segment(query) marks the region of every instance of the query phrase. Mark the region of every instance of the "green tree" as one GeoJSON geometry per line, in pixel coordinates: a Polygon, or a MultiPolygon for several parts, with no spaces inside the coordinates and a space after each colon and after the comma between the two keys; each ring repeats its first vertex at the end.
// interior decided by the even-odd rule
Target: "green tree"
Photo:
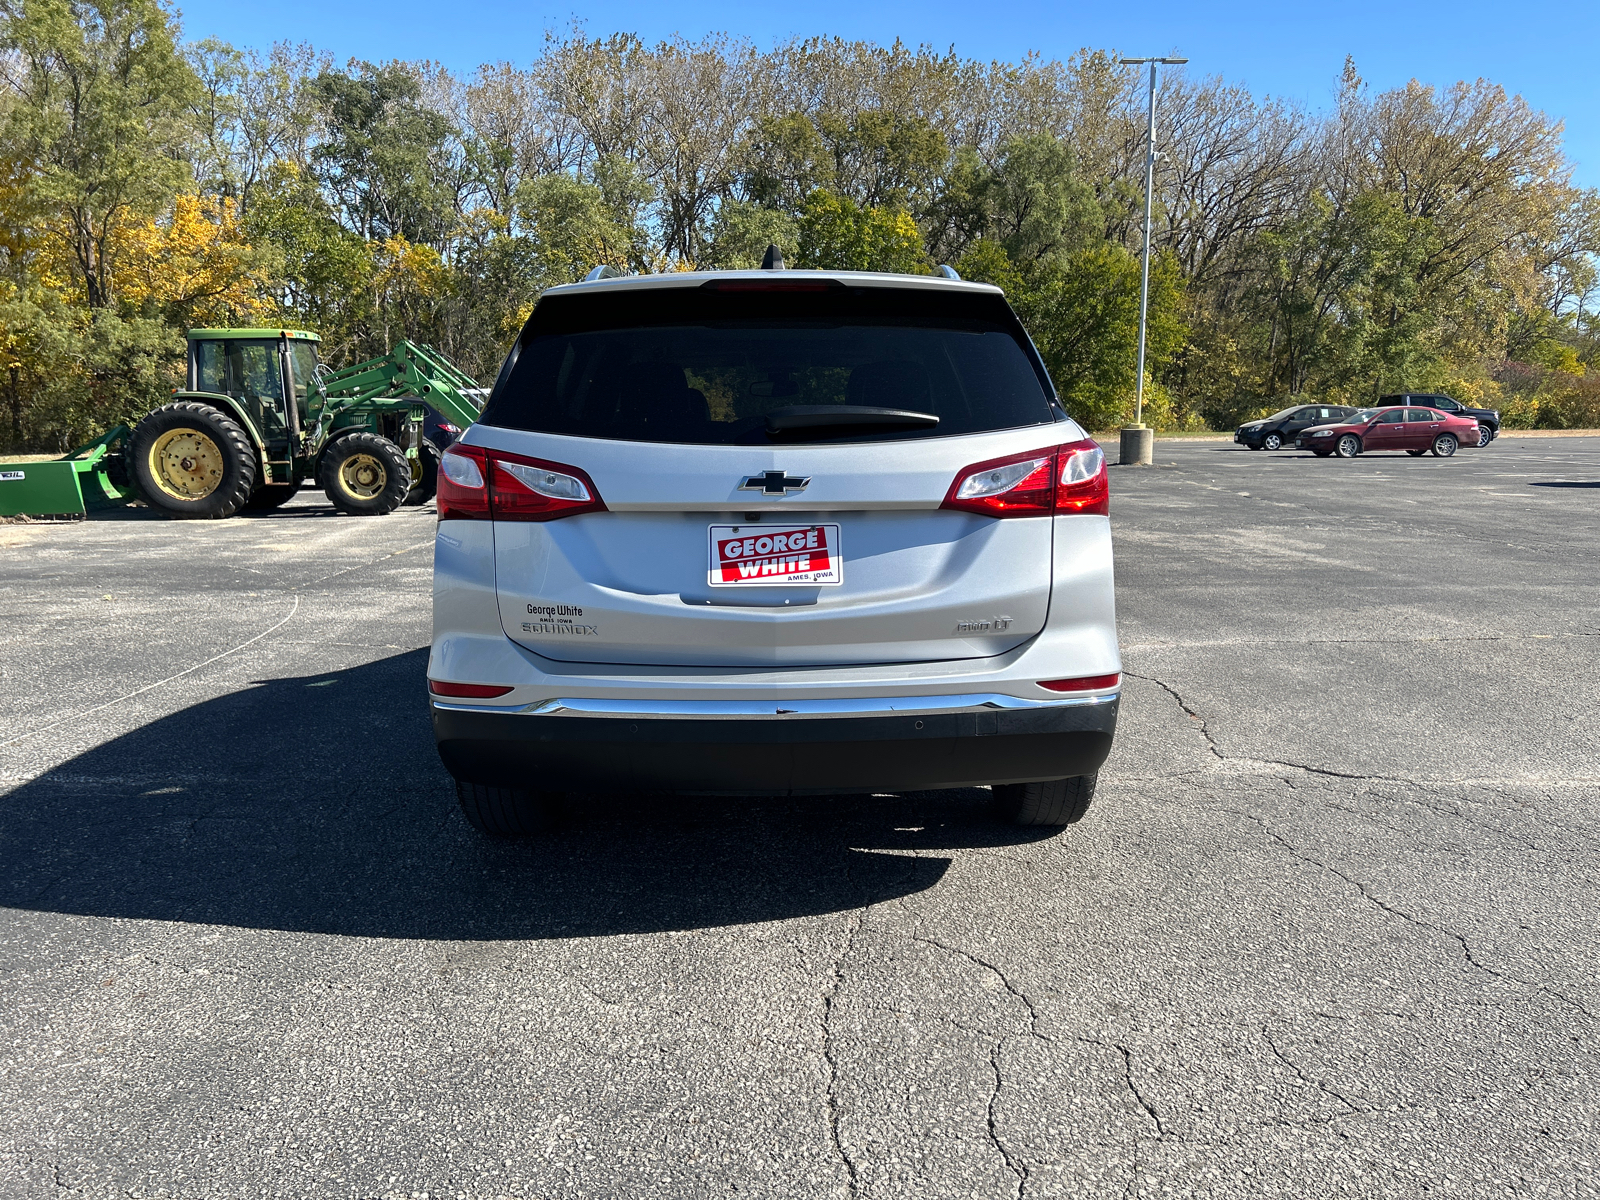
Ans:
{"type": "Polygon", "coordinates": [[[28,208],[57,241],[78,276],[89,309],[111,307],[115,296],[114,237],[124,222],[161,213],[191,175],[187,155],[194,132],[193,110],[201,92],[195,74],[177,51],[175,22],[155,0],[24,0],[4,22],[0,48],[16,55],[15,101],[4,109],[6,151],[20,167],[28,208]]]}
{"type": "Polygon", "coordinates": [[[860,207],[848,198],[819,189],[808,198],[799,221],[798,265],[833,270],[877,271],[893,273],[928,274],[929,269],[920,231],[912,217],[904,209],[860,207]]]}
{"type": "Polygon", "coordinates": [[[257,186],[255,200],[245,216],[247,238],[259,246],[271,247],[278,258],[270,271],[276,282],[273,291],[282,319],[317,330],[324,337],[323,356],[336,360],[347,356],[356,357],[368,346],[364,336],[373,319],[373,254],[365,238],[345,227],[311,175],[289,162],[278,163],[257,186]]]}
{"type": "Polygon", "coordinates": [[[530,231],[530,264],[539,288],[578,281],[596,264],[626,267],[635,244],[634,230],[619,220],[618,210],[600,186],[560,173],[549,173],[522,185],[517,206],[523,223],[530,231]]]}
{"type": "MultiPolygon", "coordinates": [[[[997,241],[982,239],[956,265],[963,277],[1002,286],[1035,344],[1069,412],[1088,429],[1108,429],[1132,417],[1136,375],[1140,285],[1140,261],[1121,246],[1106,242],[1048,260],[1024,274],[997,241]]],[[[1173,414],[1165,391],[1148,386],[1183,346],[1188,333],[1181,317],[1181,278],[1175,258],[1164,254],[1152,264],[1147,340],[1146,420],[1158,425],[1171,424],[1173,414]]]]}
{"type": "Polygon", "coordinates": [[[1026,266],[1061,259],[1103,239],[1103,217],[1092,188],[1079,177],[1073,152],[1068,143],[1046,133],[1009,139],[1003,146],[997,165],[982,190],[988,213],[988,226],[1013,262],[1026,266]]]}
{"type": "Polygon", "coordinates": [[[799,262],[800,234],[799,225],[787,212],[749,202],[729,199],[720,205],[710,230],[710,245],[701,266],[713,269],[751,269],[760,265],[769,245],[778,245],[787,264],[799,262]]]}
{"type": "Polygon", "coordinates": [[[423,102],[419,78],[403,64],[393,63],[378,67],[362,63],[356,76],[328,69],[316,78],[311,89],[327,121],[326,139],[311,155],[323,186],[334,197],[345,225],[368,240],[400,235],[410,241],[440,244],[456,225],[455,192],[449,184],[455,171],[447,160],[454,131],[449,119],[423,102]]]}

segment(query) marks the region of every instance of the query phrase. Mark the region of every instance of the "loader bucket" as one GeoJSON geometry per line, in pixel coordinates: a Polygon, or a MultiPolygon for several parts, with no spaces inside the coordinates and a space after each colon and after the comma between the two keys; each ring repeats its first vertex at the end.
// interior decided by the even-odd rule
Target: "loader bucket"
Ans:
{"type": "Polygon", "coordinates": [[[135,498],[135,491],[125,478],[116,477],[110,468],[119,458],[111,448],[127,439],[128,427],[118,426],[60,460],[0,464],[0,517],[26,516],[45,519],[82,519],[89,509],[119,505],[135,498]]]}
{"type": "Polygon", "coordinates": [[[76,464],[66,461],[52,461],[0,464],[0,516],[28,516],[40,518],[80,518],[87,514],[76,464]]]}

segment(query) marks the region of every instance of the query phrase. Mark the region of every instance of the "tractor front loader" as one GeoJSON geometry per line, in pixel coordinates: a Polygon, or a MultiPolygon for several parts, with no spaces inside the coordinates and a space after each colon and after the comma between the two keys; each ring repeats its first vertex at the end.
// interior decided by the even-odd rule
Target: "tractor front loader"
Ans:
{"type": "Polygon", "coordinates": [[[118,425],[91,443],[77,449],[61,460],[0,463],[0,517],[26,516],[69,520],[86,516],[87,510],[122,505],[136,496],[125,469],[125,459],[120,450],[131,432],[126,425],[118,425]]]}
{"type": "Polygon", "coordinates": [[[385,356],[336,372],[318,362],[316,333],[284,329],[193,329],[188,334],[188,386],[141,421],[123,443],[127,473],[147,503],[177,518],[223,518],[243,509],[272,509],[292,498],[307,479],[315,480],[338,510],[352,514],[384,515],[406,502],[424,503],[434,492],[439,449],[422,435],[431,408],[444,419],[439,425],[456,433],[477,420],[476,383],[432,349],[402,340],[385,356]]]}

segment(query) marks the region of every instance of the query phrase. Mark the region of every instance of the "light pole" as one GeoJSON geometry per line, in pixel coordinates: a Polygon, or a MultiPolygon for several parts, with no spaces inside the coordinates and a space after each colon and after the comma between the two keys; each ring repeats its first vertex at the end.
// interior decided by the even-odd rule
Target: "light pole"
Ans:
{"type": "Polygon", "coordinates": [[[1145,369],[1153,196],[1156,65],[1181,65],[1189,60],[1179,57],[1120,58],[1120,65],[1136,65],[1149,64],[1149,86],[1144,227],[1136,390],[1136,416],[1134,424],[1123,428],[1121,438],[1121,463],[1126,464],[1150,464],[1153,460],[1153,431],[1146,428],[1142,421],[1142,405],[1145,369]]]}

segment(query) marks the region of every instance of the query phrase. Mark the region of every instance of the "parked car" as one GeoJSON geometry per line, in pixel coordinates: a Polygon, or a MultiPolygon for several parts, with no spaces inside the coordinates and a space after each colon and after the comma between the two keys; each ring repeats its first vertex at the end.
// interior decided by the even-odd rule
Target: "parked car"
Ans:
{"type": "Polygon", "coordinates": [[[1421,405],[1455,416],[1470,418],[1477,422],[1479,430],[1479,446],[1485,446],[1497,436],[1500,430],[1501,419],[1499,411],[1466,406],[1444,394],[1405,394],[1380,397],[1380,405],[1421,405]]]}
{"type": "Polygon", "coordinates": [[[1459,446],[1479,446],[1478,426],[1475,421],[1432,409],[1398,408],[1364,408],[1342,422],[1309,429],[1300,434],[1297,445],[1323,457],[1333,454],[1346,458],[1373,451],[1405,451],[1415,457],[1431,451],[1437,457],[1451,457],[1459,446]]]}
{"type": "Polygon", "coordinates": [[[1084,815],[1116,729],[1120,683],[1105,454],[1063,409],[1040,359],[999,289],[942,277],[762,270],[612,278],[544,291],[505,363],[481,419],[444,453],[439,474],[433,641],[428,674],[435,738],[467,819],[481,831],[504,836],[540,829],[559,793],[648,789],[758,794],[882,792],[987,785],[1008,820],[1060,827],[1084,815]]]}
{"type": "Polygon", "coordinates": [[[1284,409],[1266,418],[1242,424],[1236,431],[1235,442],[1246,446],[1250,449],[1275,451],[1286,445],[1292,445],[1303,429],[1343,418],[1357,410],[1347,407],[1324,405],[1302,405],[1284,409]]]}

